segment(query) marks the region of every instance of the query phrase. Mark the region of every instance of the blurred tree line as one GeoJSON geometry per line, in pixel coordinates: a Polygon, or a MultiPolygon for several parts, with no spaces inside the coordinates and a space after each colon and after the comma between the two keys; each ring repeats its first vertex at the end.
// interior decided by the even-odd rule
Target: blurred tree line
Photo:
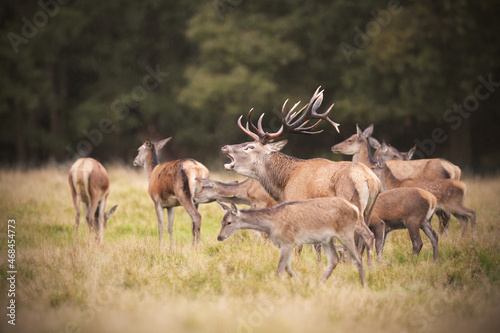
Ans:
{"type": "Polygon", "coordinates": [[[498,1],[447,0],[417,1],[402,0],[318,1],[279,0],[273,1],[218,0],[194,1],[147,0],[138,2],[121,0],[95,1],[42,0],[26,2],[7,2],[2,5],[0,28],[3,38],[0,47],[2,70],[0,89],[2,128],[0,139],[3,165],[38,165],[52,160],[63,162],[82,156],[92,156],[104,161],[118,160],[130,163],[144,138],[158,139],[173,136],[169,151],[171,157],[193,157],[208,165],[220,166],[225,159],[219,149],[222,145],[249,140],[236,126],[236,119],[253,107],[256,114],[266,112],[265,124],[271,131],[279,127],[278,115],[284,100],[306,103],[318,85],[325,89],[323,110],[335,102],[331,118],[341,123],[341,135],[326,127],[324,133],[313,136],[291,136],[285,153],[304,158],[320,156],[338,160],[344,157],[332,155],[329,147],[354,133],[356,122],[362,129],[375,123],[374,136],[406,151],[418,143],[418,157],[445,157],[462,167],[480,171],[497,171],[500,157],[497,152],[496,125],[500,119],[500,45],[498,41],[500,5],[498,1]]]}

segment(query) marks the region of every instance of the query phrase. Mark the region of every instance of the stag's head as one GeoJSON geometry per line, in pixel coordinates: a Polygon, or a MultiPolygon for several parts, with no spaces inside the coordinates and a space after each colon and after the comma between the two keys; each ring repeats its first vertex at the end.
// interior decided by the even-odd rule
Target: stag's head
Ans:
{"type": "Polygon", "coordinates": [[[233,145],[227,145],[222,148],[222,152],[230,158],[231,162],[224,165],[227,171],[235,171],[250,178],[257,178],[256,172],[256,168],[259,163],[269,155],[280,151],[286,145],[287,140],[276,141],[289,133],[310,134],[322,133],[322,130],[315,130],[323,119],[333,126],[338,131],[339,125],[327,117],[333,106],[333,103],[325,113],[318,113],[317,111],[323,100],[323,92],[319,87],[313,95],[309,103],[299,110],[295,110],[300,103],[300,101],[287,111],[287,99],[282,106],[281,118],[282,124],[279,130],[274,133],[269,133],[264,130],[262,124],[264,114],[261,115],[256,126],[251,120],[253,109],[249,111],[247,118],[246,126],[242,125],[242,115],[238,120],[238,125],[242,131],[253,139],[254,141],[233,145]],[[315,120],[314,124],[309,124],[310,120],[315,120]]]}

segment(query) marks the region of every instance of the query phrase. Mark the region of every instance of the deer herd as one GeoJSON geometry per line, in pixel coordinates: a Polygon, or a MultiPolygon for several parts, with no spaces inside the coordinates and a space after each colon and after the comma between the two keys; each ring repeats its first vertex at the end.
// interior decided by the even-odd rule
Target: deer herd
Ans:
{"type": "MultiPolygon", "coordinates": [[[[144,167],[149,183],[148,191],[154,206],[157,218],[160,250],[163,242],[164,212],[166,207],[171,249],[173,242],[174,207],[183,206],[192,221],[192,244],[199,246],[202,215],[198,211],[198,204],[217,201],[225,211],[218,240],[223,241],[239,229],[252,229],[268,235],[280,252],[277,274],[281,275],[285,271],[292,277],[296,276],[291,266],[293,249],[313,244],[320,262],[322,248],[327,258],[327,266],[320,283],[326,281],[340,260],[337,251],[347,251],[357,267],[361,283],[365,285],[362,256],[366,248],[368,267],[372,265],[375,247],[378,262],[382,261],[383,249],[389,232],[396,229],[408,229],[413,248],[413,254],[418,255],[423,245],[420,230],[428,237],[432,246],[434,262],[438,261],[438,234],[432,229],[431,220],[435,212],[438,217],[440,234],[446,235],[451,213],[462,225],[462,237],[466,235],[469,219],[471,224],[472,234],[476,235],[476,211],[464,206],[465,183],[460,181],[461,171],[459,167],[443,159],[410,160],[416,147],[406,153],[401,153],[394,148],[373,138],[373,124],[363,131],[356,125],[357,133],[331,148],[332,152],[353,156],[351,162],[339,162],[318,158],[304,160],[289,156],[280,152],[287,143],[285,136],[290,133],[315,134],[322,132],[316,128],[324,121],[338,131],[338,125],[329,118],[333,103],[324,113],[317,112],[323,101],[323,91],[318,88],[305,106],[297,110],[300,101],[288,110],[285,100],[281,113],[281,127],[274,133],[267,132],[263,126],[264,113],[260,116],[256,124],[251,120],[253,109],[249,111],[244,127],[241,116],[237,121],[238,127],[254,141],[224,146],[220,150],[231,160],[224,167],[249,178],[245,181],[225,183],[209,179],[209,170],[200,162],[187,158],[162,163],[158,163],[158,153],[172,138],[154,142],[147,140],[140,146],[133,165],[144,167]],[[250,205],[248,210],[239,209],[236,204],[250,205]],[[371,148],[376,150],[372,156],[371,148]],[[335,244],[336,239],[342,246],[335,244]]],[[[109,179],[105,168],[93,158],[80,158],[70,168],[68,177],[76,213],[75,247],[77,245],[81,203],[84,209],[86,222],[98,243],[102,243],[106,221],[117,207],[105,212],[106,199],[109,193],[109,179]]]]}

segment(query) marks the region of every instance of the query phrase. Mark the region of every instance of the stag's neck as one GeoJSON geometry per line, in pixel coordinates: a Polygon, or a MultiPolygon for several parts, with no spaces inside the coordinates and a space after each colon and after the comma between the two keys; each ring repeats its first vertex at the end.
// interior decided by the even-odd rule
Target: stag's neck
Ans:
{"type": "Polygon", "coordinates": [[[155,167],[159,164],[157,156],[155,152],[154,151],[150,151],[152,152],[146,156],[146,160],[144,164],[144,168],[148,179],[149,180],[152,173],[155,167]]]}
{"type": "Polygon", "coordinates": [[[259,231],[264,232],[270,235],[272,231],[273,227],[273,223],[269,217],[268,211],[266,208],[261,210],[246,210],[240,211],[240,229],[251,229],[259,231]]]}
{"type": "Polygon", "coordinates": [[[263,159],[262,163],[258,167],[258,179],[262,185],[274,200],[278,202],[284,202],[284,191],[286,186],[297,167],[297,164],[302,160],[277,152],[275,152],[270,154],[267,158],[263,159]]]}

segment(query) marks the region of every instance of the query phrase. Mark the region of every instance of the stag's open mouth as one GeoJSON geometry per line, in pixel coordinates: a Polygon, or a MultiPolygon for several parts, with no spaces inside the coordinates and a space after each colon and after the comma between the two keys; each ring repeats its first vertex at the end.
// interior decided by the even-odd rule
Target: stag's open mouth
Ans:
{"type": "Polygon", "coordinates": [[[229,150],[230,149],[226,146],[225,146],[221,148],[221,150],[227,157],[231,159],[231,162],[229,163],[224,164],[225,169],[229,171],[231,171],[233,170],[235,166],[235,162],[234,158],[230,155],[229,150]]]}
{"type": "Polygon", "coordinates": [[[235,163],[234,159],[231,155],[227,154],[226,154],[231,160],[231,162],[229,163],[224,164],[224,166],[226,170],[231,171],[234,169],[235,163]]]}

